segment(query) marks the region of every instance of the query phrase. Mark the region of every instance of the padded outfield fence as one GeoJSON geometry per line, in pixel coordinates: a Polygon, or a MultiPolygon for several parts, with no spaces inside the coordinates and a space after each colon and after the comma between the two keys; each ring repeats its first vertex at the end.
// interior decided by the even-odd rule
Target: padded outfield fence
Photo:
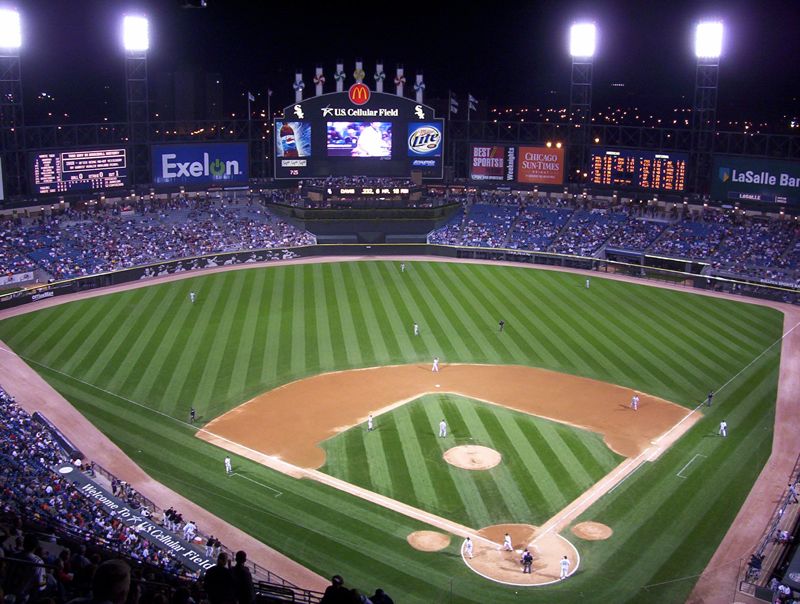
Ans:
{"type": "Polygon", "coordinates": [[[48,298],[188,271],[241,264],[265,264],[285,257],[368,256],[380,257],[409,255],[511,262],[577,269],[613,274],[622,274],[645,280],[665,282],[694,289],[709,290],[792,304],[800,304],[800,288],[766,284],[746,277],[732,278],[702,274],[706,264],[688,260],[650,256],[640,256],[639,263],[547,252],[539,252],[502,248],[488,248],[418,243],[393,244],[389,243],[363,244],[350,243],[346,244],[318,244],[305,246],[213,254],[154,263],[123,270],[75,278],[32,287],[0,296],[0,310],[48,298]]]}

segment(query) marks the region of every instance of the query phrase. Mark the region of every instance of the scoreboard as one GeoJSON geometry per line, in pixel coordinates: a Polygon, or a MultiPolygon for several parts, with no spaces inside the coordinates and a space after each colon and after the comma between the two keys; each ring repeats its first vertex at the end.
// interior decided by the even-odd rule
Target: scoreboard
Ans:
{"type": "Polygon", "coordinates": [[[688,154],[672,152],[665,153],[646,150],[593,148],[591,152],[591,183],[598,185],[606,185],[614,187],[680,192],[685,190],[688,154]]]}
{"type": "Polygon", "coordinates": [[[69,193],[73,192],[96,191],[126,187],[128,178],[126,148],[108,148],[104,149],[60,151],[33,154],[31,164],[31,180],[34,194],[69,193]]]}
{"type": "Polygon", "coordinates": [[[436,118],[433,109],[410,98],[371,91],[364,83],[356,83],[347,91],[314,96],[283,108],[283,118],[274,121],[275,178],[292,179],[338,176],[410,177],[412,172],[420,172],[425,179],[441,179],[443,174],[444,136],[444,120],[436,118]]]}

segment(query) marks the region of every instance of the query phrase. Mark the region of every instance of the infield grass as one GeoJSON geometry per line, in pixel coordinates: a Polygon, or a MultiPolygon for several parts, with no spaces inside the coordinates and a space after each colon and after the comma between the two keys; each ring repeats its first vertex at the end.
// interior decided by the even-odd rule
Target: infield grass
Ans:
{"type": "Polygon", "coordinates": [[[429,362],[436,355],[445,363],[509,363],[536,366],[620,384],[694,408],[711,388],[719,391],[713,408],[679,442],[654,463],[648,463],[580,518],[607,523],[615,532],[608,541],[583,542],[566,533],[582,553],[577,575],[557,586],[525,590],[525,602],[683,602],[731,522],[768,455],[771,444],[780,349],[782,314],[764,307],[594,278],[590,290],[584,289],[584,275],[512,267],[406,261],[406,273],[400,273],[399,262],[374,261],[259,268],[218,273],[66,304],[0,322],[0,337],[155,478],[325,576],[340,572],[350,584],[368,592],[380,585],[399,602],[520,602],[514,590],[486,581],[465,568],[455,545],[437,554],[418,553],[406,544],[407,533],[429,527],[312,481],[292,479],[235,456],[236,471],[283,492],[281,497],[238,476],[224,477],[223,451],[194,437],[194,428],[185,423],[192,404],[204,422],[269,388],[318,372],[388,364],[429,362]],[[676,474],[697,453],[705,456],[684,479],[676,474]],[[727,440],[715,436],[717,424],[724,417],[731,428],[727,440]],[[497,333],[497,320],[506,320],[506,332],[497,333]],[[412,337],[413,322],[420,324],[421,336],[412,337]],[[196,304],[189,303],[188,291],[198,292],[196,304]]]}

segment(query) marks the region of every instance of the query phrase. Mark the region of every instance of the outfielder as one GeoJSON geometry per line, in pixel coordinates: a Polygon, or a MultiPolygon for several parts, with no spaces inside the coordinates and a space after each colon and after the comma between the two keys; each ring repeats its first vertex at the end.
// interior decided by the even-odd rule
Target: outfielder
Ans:
{"type": "Polygon", "coordinates": [[[445,420],[446,419],[442,419],[439,424],[439,437],[446,437],[447,435],[447,424],[445,420]]]}
{"type": "Polygon", "coordinates": [[[415,336],[418,336],[419,334],[419,327],[417,323],[414,323],[413,326],[413,331],[415,336]]]}
{"type": "Polygon", "coordinates": [[[227,476],[232,474],[232,464],[230,456],[226,456],[224,462],[226,472],[227,476]]]}
{"type": "Polygon", "coordinates": [[[193,304],[195,302],[196,298],[196,294],[194,291],[190,291],[189,296],[190,302],[193,304]]]}
{"type": "Polygon", "coordinates": [[[719,425],[719,428],[718,433],[720,436],[727,437],[727,424],[725,420],[722,420],[719,425]]]}

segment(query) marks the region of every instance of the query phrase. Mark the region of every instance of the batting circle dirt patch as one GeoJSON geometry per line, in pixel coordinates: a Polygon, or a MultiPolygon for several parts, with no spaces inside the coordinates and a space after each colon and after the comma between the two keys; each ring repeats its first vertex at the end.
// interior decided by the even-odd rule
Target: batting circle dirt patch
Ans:
{"type": "Polygon", "coordinates": [[[604,540],[610,538],[614,531],[608,526],[597,522],[588,521],[574,525],[571,530],[578,537],[585,540],[604,540]]]}
{"type": "Polygon", "coordinates": [[[417,531],[409,534],[407,540],[410,545],[419,551],[434,552],[444,549],[449,546],[451,539],[449,535],[433,531],[417,531]]]}
{"type": "Polygon", "coordinates": [[[488,447],[477,445],[465,445],[452,448],[444,452],[443,456],[446,462],[457,467],[469,470],[486,470],[495,467],[501,462],[502,458],[501,454],[495,450],[488,447]]]}
{"type": "Polygon", "coordinates": [[[537,527],[523,524],[504,524],[491,526],[480,530],[473,540],[473,557],[469,559],[462,550],[462,557],[471,570],[484,577],[503,584],[525,587],[551,584],[560,580],[560,561],[565,555],[570,562],[570,575],[577,569],[580,557],[577,550],[569,541],[557,534],[538,535],[537,527]],[[534,559],[531,574],[523,573],[523,567],[521,563],[521,553],[526,547],[533,555],[534,559]],[[505,533],[511,535],[513,551],[505,551],[502,546],[505,533]]]}

